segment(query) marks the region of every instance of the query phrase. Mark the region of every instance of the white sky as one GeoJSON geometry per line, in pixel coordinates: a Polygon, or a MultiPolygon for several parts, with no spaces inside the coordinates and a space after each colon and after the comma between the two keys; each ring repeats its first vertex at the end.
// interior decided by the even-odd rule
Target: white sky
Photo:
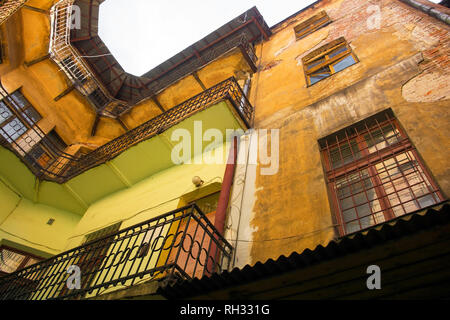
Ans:
{"type": "Polygon", "coordinates": [[[265,19],[269,27],[279,22],[315,1],[315,0],[195,0],[166,0],[162,1],[146,0],[108,0],[100,5],[99,35],[117,60],[126,71],[135,75],[142,75],[204,37],[252,7],[256,6],[265,19]]]}
{"type": "MultiPolygon", "coordinates": [[[[316,0],[195,0],[165,0],[161,1],[149,0],[108,0],[100,5],[99,35],[126,72],[136,75],[142,75],[215,30],[252,7],[256,6],[270,27],[305,7],[316,0]]],[[[432,0],[432,2],[440,2],[440,0],[432,0]]]]}

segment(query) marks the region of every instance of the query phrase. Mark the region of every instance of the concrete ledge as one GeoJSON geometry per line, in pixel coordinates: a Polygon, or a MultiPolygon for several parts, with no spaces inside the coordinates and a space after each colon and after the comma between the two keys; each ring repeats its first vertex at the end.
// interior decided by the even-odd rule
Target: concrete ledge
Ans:
{"type": "Polygon", "coordinates": [[[162,296],[156,293],[156,292],[160,285],[160,281],[150,281],[145,283],[138,285],[131,286],[127,288],[119,290],[91,298],[88,300],[167,300],[162,296]]]}

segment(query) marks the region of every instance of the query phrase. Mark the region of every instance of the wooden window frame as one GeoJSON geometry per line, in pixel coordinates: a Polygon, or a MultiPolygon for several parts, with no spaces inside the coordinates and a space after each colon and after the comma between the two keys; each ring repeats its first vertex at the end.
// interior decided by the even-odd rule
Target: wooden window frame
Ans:
{"type": "MultiPolygon", "coordinates": [[[[357,128],[356,124],[341,130],[345,132],[345,140],[338,140],[338,132],[320,140],[325,141],[326,147],[319,141],[323,164],[332,207],[337,224],[337,231],[341,237],[364,229],[361,223],[362,218],[370,217],[375,220],[377,214],[382,213],[384,217],[384,222],[397,218],[393,211],[394,207],[401,206],[407,215],[409,212],[402,207],[408,202],[418,202],[424,195],[412,197],[412,200],[402,202],[399,192],[406,190],[413,190],[407,177],[410,173],[406,174],[400,170],[402,179],[406,182],[407,187],[398,191],[394,182],[390,174],[388,183],[381,181],[378,170],[375,166],[382,163],[385,168],[384,162],[393,159],[396,163],[395,168],[402,168],[395,157],[411,152],[413,160],[417,162],[417,171],[422,179],[418,184],[426,184],[429,193],[424,196],[431,195],[436,204],[446,201],[440,189],[428,170],[423,161],[404,130],[395,117],[388,115],[387,120],[377,123],[377,127],[370,127],[366,126],[366,130],[356,131],[356,135],[347,135],[346,129],[357,128]],[[355,185],[365,180],[370,181],[371,185],[376,197],[369,199],[365,186],[362,192],[350,193],[354,207],[341,209],[336,182],[343,178],[347,179],[354,174],[360,175],[357,182],[351,182],[348,186],[355,185]],[[371,134],[379,130],[384,134],[383,129],[390,125],[400,133],[396,137],[397,141],[381,149],[375,146],[376,152],[370,152],[364,136],[369,135],[372,140],[371,134]],[[361,158],[333,168],[331,164],[330,153],[333,148],[340,148],[340,145],[348,144],[352,155],[352,159],[356,158],[350,145],[350,141],[356,141],[361,158]],[[369,207],[371,214],[360,218],[356,208],[356,219],[345,222],[343,212],[363,205],[356,203],[352,196],[364,193],[367,199],[367,204],[378,201],[382,212],[372,212],[372,208],[369,207]],[[357,231],[347,232],[346,225],[356,220],[361,228],[357,231]],[[399,200],[399,204],[392,205],[388,196],[395,194],[399,200]],[[394,192],[386,193],[385,186],[388,186],[392,184],[394,192]],[[331,137],[336,137],[336,143],[329,145],[327,140],[331,137]],[[361,174],[366,169],[369,177],[361,178],[361,174]]],[[[377,116],[377,115],[361,121],[366,124],[368,120],[377,116]]],[[[339,149],[341,160],[344,159],[339,149]]]]}
{"type": "MultiPolygon", "coordinates": [[[[9,246],[4,245],[0,245],[0,251],[3,249],[25,256],[24,260],[20,263],[16,270],[15,270],[11,273],[13,273],[22,269],[27,266],[28,262],[32,259],[39,260],[37,263],[46,259],[43,258],[38,256],[9,246]]],[[[6,272],[0,271],[0,276],[11,274],[6,272]]]]}
{"type": "Polygon", "coordinates": [[[321,11],[321,12],[306,20],[294,27],[294,31],[296,36],[296,40],[299,40],[304,38],[318,30],[326,26],[332,22],[331,20],[325,11],[321,11]]]}
{"type": "Polygon", "coordinates": [[[12,114],[9,118],[4,121],[0,126],[2,128],[7,124],[12,121],[16,118],[28,129],[13,141],[16,141],[22,137],[26,132],[34,127],[42,118],[42,116],[36,109],[29,101],[23,93],[22,88],[18,88],[18,89],[7,95],[8,96],[0,100],[5,104],[8,109],[12,114]],[[26,103],[26,106],[22,108],[20,105],[18,110],[13,103],[13,96],[16,92],[20,92],[21,96],[23,97],[26,103]],[[24,111],[31,109],[40,117],[36,121],[30,118],[24,111]]]}
{"type": "Polygon", "coordinates": [[[355,65],[359,60],[349,45],[345,40],[338,39],[337,43],[331,43],[324,46],[314,51],[307,56],[303,59],[304,71],[308,87],[313,85],[323,80],[332,76],[337,73],[346,69],[349,67],[336,71],[333,66],[346,58],[351,55],[355,62],[355,63],[350,66],[355,65]],[[330,69],[330,75],[325,78],[315,82],[316,83],[311,84],[311,78],[312,74],[321,69],[327,67],[330,69]],[[330,58],[330,53],[344,47],[346,50],[330,58]],[[323,62],[316,65],[309,69],[308,70],[308,66],[320,59],[324,59],[323,62]]]}

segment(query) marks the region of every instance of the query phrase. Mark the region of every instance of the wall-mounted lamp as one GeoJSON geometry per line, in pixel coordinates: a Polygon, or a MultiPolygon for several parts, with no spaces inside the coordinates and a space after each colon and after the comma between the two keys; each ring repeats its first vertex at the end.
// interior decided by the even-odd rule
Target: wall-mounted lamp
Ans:
{"type": "Polygon", "coordinates": [[[192,179],[192,183],[197,187],[199,187],[203,185],[204,181],[198,176],[194,176],[192,179]]]}

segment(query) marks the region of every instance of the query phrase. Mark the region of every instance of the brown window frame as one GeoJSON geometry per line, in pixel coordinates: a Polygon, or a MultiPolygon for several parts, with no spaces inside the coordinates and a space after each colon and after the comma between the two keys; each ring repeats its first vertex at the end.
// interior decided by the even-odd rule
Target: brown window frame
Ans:
{"type": "Polygon", "coordinates": [[[25,268],[30,261],[31,259],[38,260],[38,261],[34,263],[38,263],[41,261],[46,260],[43,258],[29,253],[22,250],[20,250],[4,245],[0,245],[0,251],[4,249],[12,252],[26,257],[24,259],[15,270],[9,273],[8,272],[0,271],[0,277],[6,275],[13,273],[22,269],[25,268]]]}
{"type": "Polygon", "coordinates": [[[38,112],[25,96],[22,92],[21,87],[11,93],[6,97],[0,100],[4,104],[11,114],[11,115],[0,124],[0,128],[5,132],[6,132],[3,128],[12,121],[17,120],[23,125],[26,130],[13,140],[9,134],[7,134],[11,142],[8,141],[8,139],[2,136],[3,139],[7,141],[11,144],[18,140],[27,132],[31,129],[42,119],[42,115],[38,112]],[[26,106],[22,107],[12,98],[18,91],[23,98],[26,106]],[[30,118],[26,112],[27,110],[31,110],[38,116],[37,120],[30,118]],[[15,104],[13,104],[13,101],[18,105],[19,109],[15,107],[15,104]]]}
{"type": "Polygon", "coordinates": [[[430,205],[435,205],[445,200],[442,193],[403,128],[395,117],[390,109],[389,109],[319,140],[320,147],[325,174],[338,231],[341,237],[359,231],[429,206],[422,206],[418,199],[428,200],[430,195],[434,202],[430,205]],[[338,154],[340,166],[333,166],[333,151],[336,147],[339,152],[334,154],[338,154]],[[423,185],[428,192],[417,196],[414,189],[423,185]],[[354,211],[356,219],[345,220],[344,211],[352,213],[354,211]],[[351,223],[358,222],[359,228],[351,231],[347,230],[351,223]],[[358,208],[363,211],[369,209],[371,214],[360,216],[358,212],[358,208]],[[351,200],[353,206],[341,208],[345,200],[351,200]],[[345,164],[344,150],[353,160],[345,164]],[[386,138],[386,128],[391,128],[394,135],[386,138]],[[350,196],[339,197],[339,193],[344,193],[346,189],[350,191],[350,196]],[[373,220],[369,226],[363,226],[363,220],[373,220]],[[407,210],[411,203],[418,208],[414,210],[407,210]],[[381,142],[377,142],[376,134],[383,136],[381,142]],[[406,157],[406,163],[401,163],[401,157],[406,157]],[[383,143],[387,145],[379,149],[378,145],[383,143]],[[410,199],[405,199],[405,193],[409,193],[410,199]],[[410,184],[412,180],[418,180],[418,183],[410,184]],[[361,202],[357,199],[365,198],[366,202],[361,202]],[[395,166],[389,166],[389,161],[393,162],[395,166]],[[347,181],[338,186],[341,180],[347,181]],[[375,144],[369,146],[368,141],[375,144]],[[372,192],[372,196],[370,198],[368,192],[372,192]],[[374,211],[376,207],[380,207],[378,211],[374,211]],[[395,140],[395,143],[388,142],[395,140]],[[399,214],[399,210],[404,212],[399,214]]]}
{"type": "Polygon", "coordinates": [[[342,37],[321,47],[315,50],[303,58],[303,63],[306,80],[308,87],[313,85],[319,82],[332,76],[337,73],[342,71],[353,65],[357,64],[359,60],[347,42],[342,37]],[[328,67],[330,71],[329,75],[313,83],[311,81],[311,77],[319,70],[328,67]],[[336,71],[333,66],[350,56],[354,59],[354,63],[340,70],[336,71]],[[335,51],[343,49],[345,50],[333,56],[330,55],[335,51]],[[323,58],[323,62],[317,64],[317,60],[322,60],[323,58]],[[311,68],[307,68],[311,66],[311,68]]]}
{"type": "Polygon", "coordinates": [[[321,11],[321,12],[306,20],[294,27],[294,31],[296,36],[296,39],[299,40],[304,38],[318,30],[326,26],[332,22],[331,20],[325,11],[321,11]]]}

